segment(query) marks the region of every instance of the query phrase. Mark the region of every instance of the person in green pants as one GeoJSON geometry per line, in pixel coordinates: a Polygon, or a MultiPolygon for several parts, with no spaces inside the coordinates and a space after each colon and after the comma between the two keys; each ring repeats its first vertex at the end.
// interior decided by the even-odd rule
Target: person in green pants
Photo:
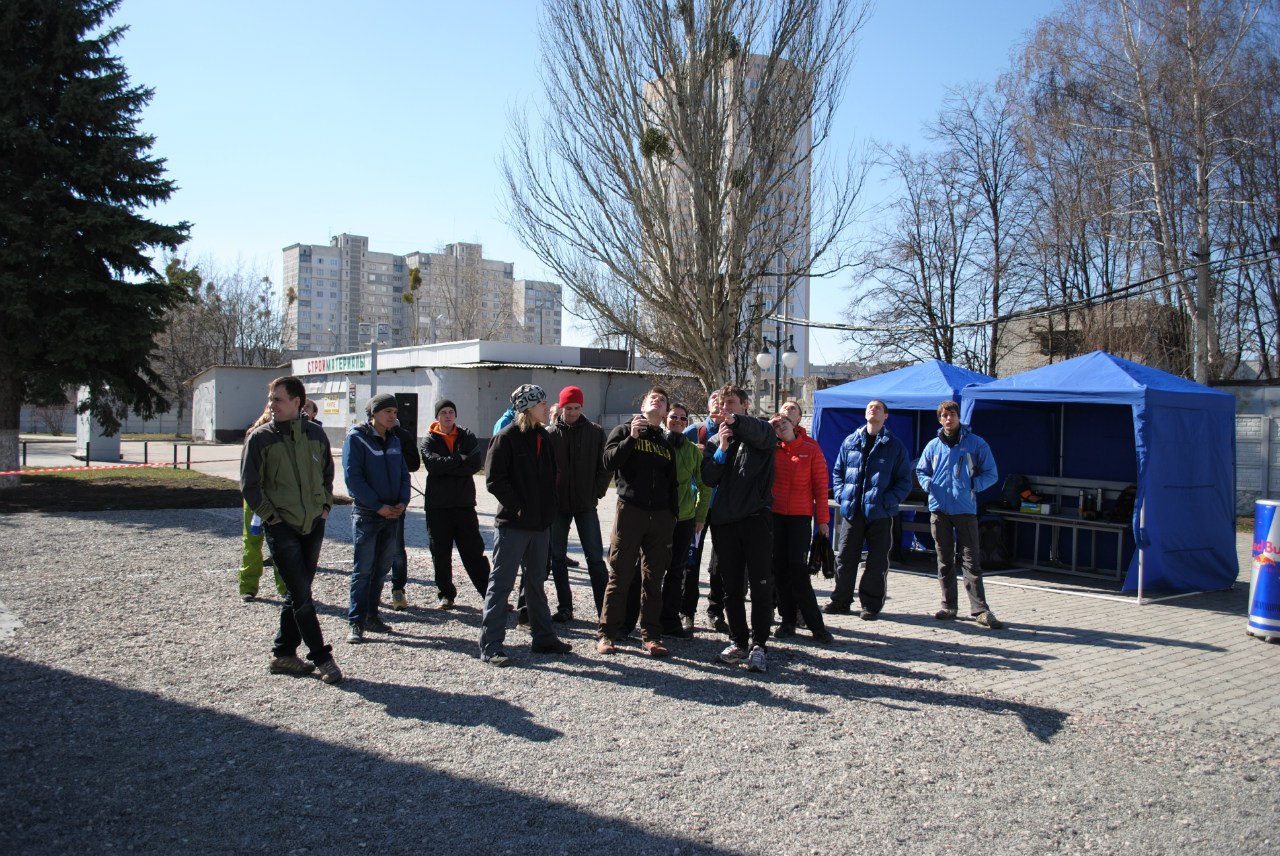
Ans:
{"type": "MultiPolygon", "coordinates": [[[[251,602],[257,596],[264,567],[262,551],[265,536],[262,530],[261,522],[258,523],[258,534],[253,534],[252,529],[254,513],[247,503],[243,503],[242,554],[239,576],[239,592],[243,602],[251,602]]],[[[271,419],[269,411],[264,409],[263,413],[246,431],[246,438],[257,428],[271,419]]],[[[286,593],[286,587],[278,572],[274,572],[274,577],[276,589],[282,598],[286,593]]]]}

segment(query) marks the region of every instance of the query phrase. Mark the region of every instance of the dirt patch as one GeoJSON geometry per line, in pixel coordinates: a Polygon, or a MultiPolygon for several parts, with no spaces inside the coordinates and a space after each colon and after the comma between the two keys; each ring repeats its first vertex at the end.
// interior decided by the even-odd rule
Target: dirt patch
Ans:
{"type": "Polygon", "coordinates": [[[49,512],[76,512],[114,510],[141,510],[239,507],[242,502],[238,482],[193,471],[160,469],[140,470],[124,473],[118,470],[95,474],[91,469],[81,473],[35,474],[22,476],[21,483],[17,488],[0,490],[0,513],[49,512]]]}

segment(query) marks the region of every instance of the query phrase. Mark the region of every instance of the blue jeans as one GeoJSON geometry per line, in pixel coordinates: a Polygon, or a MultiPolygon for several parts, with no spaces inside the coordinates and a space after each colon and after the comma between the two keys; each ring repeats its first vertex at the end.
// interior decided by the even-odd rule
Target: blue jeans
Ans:
{"type": "Polygon", "coordinates": [[[604,557],[604,551],[597,508],[592,508],[571,512],[557,512],[551,527],[551,569],[560,611],[572,611],[572,597],[568,578],[567,549],[570,522],[576,526],[579,541],[586,559],[588,573],[598,614],[602,608],[605,589],[608,581],[608,569],[604,557]]]}
{"type": "Polygon", "coordinates": [[[363,625],[368,618],[377,616],[381,594],[399,544],[400,520],[381,517],[374,511],[356,509],[352,515],[354,557],[350,585],[348,622],[363,625]]]}

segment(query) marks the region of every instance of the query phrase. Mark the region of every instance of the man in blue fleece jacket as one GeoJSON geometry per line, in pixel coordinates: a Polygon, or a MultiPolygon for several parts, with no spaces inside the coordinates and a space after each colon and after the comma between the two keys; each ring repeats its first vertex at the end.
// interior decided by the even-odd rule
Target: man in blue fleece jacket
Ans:
{"type": "Polygon", "coordinates": [[[399,417],[394,395],[383,393],[371,398],[366,407],[368,422],[352,427],[345,438],[343,449],[344,478],[355,505],[352,516],[354,557],[349,592],[349,631],[347,643],[360,643],[366,631],[389,632],[390,628],[379,618],[378,609],[383,586],[399,547],[399,520],[405,512],[410,495],[410,476],[398,437],[392,429],[399,417]]]}

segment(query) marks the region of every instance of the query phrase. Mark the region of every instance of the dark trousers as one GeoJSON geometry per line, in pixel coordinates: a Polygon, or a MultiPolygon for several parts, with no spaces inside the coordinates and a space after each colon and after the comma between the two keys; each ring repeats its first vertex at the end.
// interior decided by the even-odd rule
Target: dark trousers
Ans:
{"type": "Polygon", "coordinates": [[[783,624],[796,624],[798,615],[815,635],[825,632],[825,624],[812,587],[807,560],[812,538],[812,519],[808,516],[773,514],[773,572],[779,611],[783,624]]]}
{"type": "Polygon", "coordinates": [[[407,511],[398,518],[398,532],[399,548],[393,557],[390,576],[393,590],[402,590],[406,588],[407,582],[407,550],[405,540],[405,522],[407,515],[407,511]]]}
{"type": "MultiPolygon", "coordinates": [[[[703,535],[694,541],[694,554],[688,566],[692,579],[686,578],[686,595],[681,610],[683,614],[695,615],[699,579],[704,547],[711,540],[708,529],[704,529],[703,535]]],[[[718,561],[713,544],[711,557],[709,561],[709,590],[707,598],[707,614],[715,616],[724,616],[724,593],[718,570],[718,561]]]]}
{"type": "MultiPolygon", "coordinates": [[[[689,519],[676,522],[672,536],[671,559],[663,582],[662,599],[663,597],[662,623],[663,631],[667,633],[678,633],[682,631],[680,620],[682,603],[687,603],[688,576],[693,575],[693,600],[696,607],[697,587],[697,573],[687,571],[688,551],[694,535],[695,519],[689,519]]],[[[692,615],[692,611],[684,613],[692,615]]]]}
{"type": "Polygon", "coordinates": [[[845,522],[836,561],[835,584],[831,597],[832,603],[847,607],[851,604],[864,541],[868,548],[865,570],[857,587],[861,609],[873,613],[881,612],[886,598],[889,555],[892,539],[892,518],[888,517],[868,520],[860,509],[854,518],[845,522]]]}
{"type": "Polygon", "coordinates": [[[300,643],[305,642],[308,649],[308,658],[318,665],[332,659],[330,646],[325,644],[312,597],[312,587],[325,531],[325,521],[321,519],[315,522],[310,533],[303,535],[283,522],[272,525],[264,525],[266,541],[275,560],[276,570],[286,587],[277,633],[272,650],[273,656],[295,656],[300,643]]]}
{"type": "Polygon", "coordinates": [[[453,581],[452,567],[453,549],[456,544],[466,573],[480,596],[486,595],[490,574],[490,564],[485,552],[485,545],[479,529],[475,507],[426,509],[426,520],[435,577],[435,584],[441,597],[457,598],[457,591],[453,581]]]}
{"type": "Polygon", "coordinates": [[[712,525],[712,534],[715,552],[719,559],[719,575],[724,588],[724,609],[732,640],[738,647],[747,648],[749,641],[761,647],[765,647],[771,630],[774,607],[771,565],[772,535],[772,512],[764,511],[738,521],[712,525]],[[745,600],[748,589],[752,600],[751,625],[747,625],[745,600]]]}
{"type": "Polygon", "coordinates": [[[623,636],[627,612],[627,600],[638,569],[641,577],[639,618],[643,641],[661,641],[662,581],[670,561],[675,516],[667,509],[650,511],[619,501],[609,551],[610,571],[600,620],[599,633],[601,638],[617,639],[623,636]]]}
{"type": "Polygon", "coordinates": [[[558,512],[551,526],[551,572],[557,596],[559,611],[572,611],[572,598],[568,575],[567,548],[570,523],[575,525],[586,562],[588,575],[592,588],[597,615],[601,612],[608,579],[608,568],[605,562],[597,508],[593,508],[572,512],[558,512]]]}
{"type": "Polygon", "coordinates": [[[949,515],[942,512],[932,512],[931,517],[931,533],[934,539],[938,565],[938,574],[942,595],[942,607],[949,609],[957,609],[958,599],[956,565],[956,549],[958,545],[960,556],[960,564],[971,613],[975,616],[990,610],[986,600],[978,554],[979,544],[979,531],[976,514],[949,515]]]}

